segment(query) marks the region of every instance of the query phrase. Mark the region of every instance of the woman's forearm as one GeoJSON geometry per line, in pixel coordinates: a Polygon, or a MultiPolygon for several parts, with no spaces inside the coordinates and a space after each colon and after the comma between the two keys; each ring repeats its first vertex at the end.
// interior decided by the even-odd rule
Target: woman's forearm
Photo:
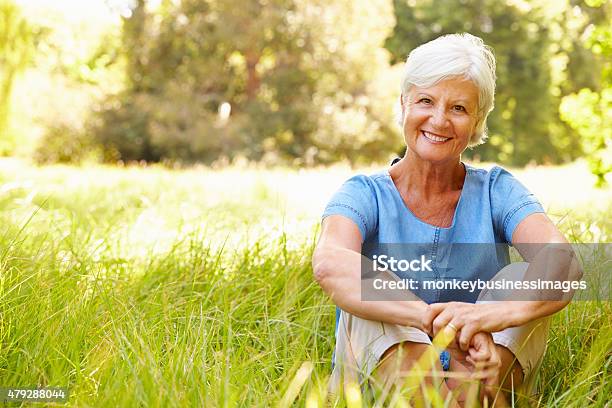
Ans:
{"type": "Polygon", "coordinates": [[[361,300],[365,298],[374,298],[369,296],[362,296],[362,286],[373,288],[371,284],[362,280],[362,255],[352,250],[340,247],[324,247],[316,248],[313,258],[313,267],[315,279],[336,305],[347,312],[364,319],[379,321],[392,324],[398,324],[423,329],[422,320],[428,305],[406,290],[406,300],[361,300]]]}
{"type": "Polygon", "coordinates": [[[500,302],[496,304],[496,310],[492,313],[496,314],[509,316],[504,322],[505,323],[503,329],[510,327],[515,327],[523,325],[540,318],[554,314],[564,308],[570,301],[508,301],[506,302],[500,302]]]}
{"type": "MultiPolygon", "coordinates": [[[[565,241],[545,244],[516,244],[519,251],[529,263],[528,267],[522,280],[529,282],[535,282],[542,281],[560,283],[579,281],[583,275],[582,268],[571,246],[565,241]]],[[[510,313],[513,326],[520,326],[536,319],[551,315],[559,311],[569,304],[574,292],[544,289],[538,290],[533,289],[519,294],[519,300],[502,302],[510,313]]]]}

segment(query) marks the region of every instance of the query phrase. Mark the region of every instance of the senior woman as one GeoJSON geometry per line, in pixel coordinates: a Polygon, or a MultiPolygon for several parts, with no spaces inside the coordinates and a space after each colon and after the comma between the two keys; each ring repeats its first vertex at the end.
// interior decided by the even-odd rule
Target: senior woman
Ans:
{"type": "MultiPolygon", "coordinates": [[[[368,243],[416,243],[430,245],[434,268],[436,264],[435,252],[443,245],[458,243],[481,243],[514,245],[528,263],[535,257],[529,247],[516,244],[567,242],[547,216],[537,199],[507,171],[497,166],[489,170],[475,168],[462,162],[461,155],[466,148],[483,142],[486,137],[486,118],[493,107],[495,83],[495,61],[491,50],[478,38],[469,34],[454,34],[440,37],[413,50],[406,61],[400,96],[402,130],[407,149],[405,155],[388,169],[368,176],[360,175],[349,179],[332,198],[324,211],[321,234],[313,258],[314,275],[320,285],[338,307],[335,356],[331,382],[336,387],[352,367],[363,380],[367,378],[390,378],[413,365],[431,342],[432,337],[447,326],[456,332],[456,347],[450,347],[450,371],[469,371],[478,358],[490,368],[487,376],[504,389],[516,389],[522,385],[530,386],[544,354],[548,325],[546,317],[563,308],[568,301],[492,302],[454,301],[453,292],[442,290],[430,293],[419,292],[415,300],[365,300],[362,294],[362,248],[368,243]]],[[[466,279],[478,278],[479,270],[470,270],[470,265],[461,265],[454,271],[466,279]]],[[[457,386],[451,377],[439,385],[444,393],[457,386]]]]}

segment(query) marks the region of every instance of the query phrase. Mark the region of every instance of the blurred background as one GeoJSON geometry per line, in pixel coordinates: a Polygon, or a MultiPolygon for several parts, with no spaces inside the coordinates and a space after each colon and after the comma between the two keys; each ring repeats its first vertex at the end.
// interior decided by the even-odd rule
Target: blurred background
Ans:
{"type": "Polygon", "coordinates": [[[356,166],[382,162],[403,153],[403,142],[394,120],[394,104],[398,97],[402,64],[412,48],[446,33],[471,32],[493,47],[499,65],[495,109],[489,117],[489,142],[466,152],[468,160],[497,162],[518,168],[530,164],[561,164],[583,159],[601,186],[612,168],[612,3],[601,0],[111,0],[0,0],[0,155],[31,159],[36,163],[142,162],[178,165],[197,163],[219,167],[239,162],[256,162],[272,166],[307,167],[341,162],[356,166]]]}

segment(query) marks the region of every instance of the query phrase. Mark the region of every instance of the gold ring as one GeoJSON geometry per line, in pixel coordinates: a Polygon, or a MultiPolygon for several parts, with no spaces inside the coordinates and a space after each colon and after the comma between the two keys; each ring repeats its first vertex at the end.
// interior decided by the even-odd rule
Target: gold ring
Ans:
{"type": "Polygon", "coordinates": [[[447,326],[448,327],[455,331],[456,333],[458,330],[458,329],[454,324],[450,323],[448,323],[447,326]]]}

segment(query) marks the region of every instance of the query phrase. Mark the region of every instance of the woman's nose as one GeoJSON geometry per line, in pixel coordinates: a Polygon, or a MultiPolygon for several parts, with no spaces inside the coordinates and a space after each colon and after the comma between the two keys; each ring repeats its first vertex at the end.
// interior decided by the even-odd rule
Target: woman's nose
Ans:
{"type": "Polygon", "coordinates": [[[443,108],[436,108],[432,113],[430,120],[433,126],[440,129],[446,128],[446,127],[448,123],[447,113],[445,109],[443,108]]]}

